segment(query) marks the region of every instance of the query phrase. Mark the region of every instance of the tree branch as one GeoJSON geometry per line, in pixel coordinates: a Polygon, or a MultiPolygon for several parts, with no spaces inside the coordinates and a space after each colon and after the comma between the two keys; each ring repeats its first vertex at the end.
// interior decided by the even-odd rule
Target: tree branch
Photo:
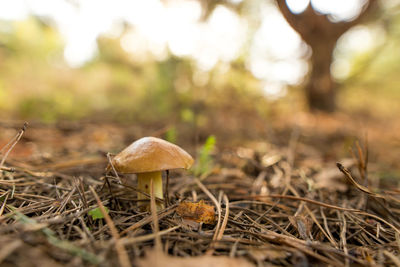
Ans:
{"type": "Polygon", "coordinates": [[[337,25],[337,29],[335,33],[338,37],[339,37],[348,30],[352,27],[360,23],[366,19],[371,13],[376,10],[377,2],[379,1],[375,0],[369,0],[363,7],[358,17],[351,21],[345,22],[336,23],[337,25]]]}
{"type": "Polygon", "coordinates": [[[320,14],[315,11],[310,3],[308,5],[304,12],[299,14],[295,14],[291,12],[285,0],[275,0],[276,4],[284,17],[289,24],[302,38],[306,43],[311,44],[316,38],[314,37],[318,34],[323,40],[325,36],[330,35],[328,39],[338,39],[342,34],[355,25],[359,23],[373,11],[376,4],[377,0],[370,0],[364,5],[363,9],[358,17],[352,21],[335,23],[330,21],[327,15],[320,14]]]}

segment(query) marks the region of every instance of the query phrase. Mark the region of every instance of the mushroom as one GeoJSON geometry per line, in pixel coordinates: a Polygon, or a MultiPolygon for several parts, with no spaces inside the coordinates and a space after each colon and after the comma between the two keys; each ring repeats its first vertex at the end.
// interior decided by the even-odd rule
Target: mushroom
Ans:
{"type": "MultiPolygon", "coordinates": [[[[154,192],[155,197],[163,199],[162,172],[172,169],[177,169],[182,168],[187,169],[191,167],[194,160],[185,150],[176,145],[161,139],[153,137],[144,137],[134,142],[114,157],[111,162],[117,172],[125,174],[137,174],[137,186],[140,191],[150,194],[150,181],[153,180],[154,192]]],[[[138,191],[138,200],[148,199],[148,197],[138,191]]],[[[158,209],[162,209],[164,204],[157,204],[158,209]]],[[[111,166],[107,166],[107,170],[111,170],[111,166]]],[[[147,202],[146,207],[149,211],[149,205],[147,202]]]]}

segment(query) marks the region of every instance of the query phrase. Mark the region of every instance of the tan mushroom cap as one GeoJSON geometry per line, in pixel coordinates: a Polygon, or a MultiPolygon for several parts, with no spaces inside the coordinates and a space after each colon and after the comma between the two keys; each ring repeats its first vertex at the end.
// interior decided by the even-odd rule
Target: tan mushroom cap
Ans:
{"type": "Polygon", "coordinates": [[[118,173],[139,173],[159,171],[182,168],[187,169],[191,167],[194,161],[192,157],[188,153],[178,146],[176,145],[161,139],[153,137],[144,137],[134,142],[118,154],[112,159],[112,163],[118,173]]]}

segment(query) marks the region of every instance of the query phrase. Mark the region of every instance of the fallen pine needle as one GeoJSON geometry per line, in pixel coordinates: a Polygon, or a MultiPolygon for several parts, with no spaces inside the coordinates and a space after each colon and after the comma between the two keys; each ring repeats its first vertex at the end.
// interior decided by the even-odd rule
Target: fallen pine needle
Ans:
{"type": "Polygon", "coordinates": [[[7,147],[9,146],[9,148],[4,155],[0,163],[0,167],[3,167],[4,163],[6,160],[9,154],[22,137],[27,128],[28,124],[26,121],[23,126],[14,138],[5,146],[1,149],[1,151],[7,147]]]}
{"type": "Polygon", "coordinates": [[[178,225],[162,231],[157,232],[159,233],[154,233],[146,235],[134,237],[125,237],[120,239],[120,240],[124,245],[128,245],[132,244],[137,243],[148,241],[156,238],[156,236],[161,236],[180,228],[181,228],[181,225],[178,225]]]}
{"type": "MultiPolygon", "coordinates": [[[[89,262],[96,265],[101,263],[102,259],[96,255],[89,252],[84,249],[79,247],[68,241],[62,240],[56,237],[55,233],[51,229],[47,227],[42,227],[38,229],[42,231],[46,237],[49,243],[53,245],[74,255],[76,255],[89,262]]],[[[9,208],[12,209],[16,220],[20,221],[24,224],[29,225],[34,227],[39,224],[36,220],[32,219],[21,213],[17,211],[15,207],[8,205],[9,208]]]]}
{"type": "Polygon", "coordinates": [[[91,185],[89,188],[94,196],[101,212],[110,230],[110,231],[115,243],[115,248],[118,255],[119,262],[122,267],[131,267],[131,264],[127,253],[125,249],[124,244],[120,241],[118,232],[111,218],[106,211],[99,197],[91,185]]]}

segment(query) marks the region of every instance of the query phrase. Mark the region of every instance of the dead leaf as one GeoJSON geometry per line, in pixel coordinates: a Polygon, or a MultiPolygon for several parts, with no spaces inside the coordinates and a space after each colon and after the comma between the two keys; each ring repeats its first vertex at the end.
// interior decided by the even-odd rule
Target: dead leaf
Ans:
{"type": "Polygon", "coordinates": [[[189,202],[184,202],[180,203],[176,210],[179,216],[180,215],[183,219],[192,220],[198,222],[202,222],[206,224],[213,224],[215,221],[215,213],[214,206],[209,205],[205,204],[203,200],[201,200],[197,203],[189,202]]]}

